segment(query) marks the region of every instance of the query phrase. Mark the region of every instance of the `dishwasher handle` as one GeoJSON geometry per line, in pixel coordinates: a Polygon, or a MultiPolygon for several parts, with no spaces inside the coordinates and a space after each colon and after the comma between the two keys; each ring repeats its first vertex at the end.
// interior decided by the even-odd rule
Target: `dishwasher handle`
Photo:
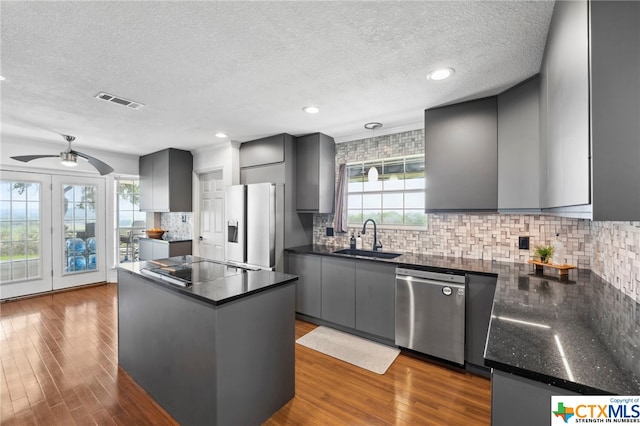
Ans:
{"type": "Polygon", "coordinates": [[[412,276],[402,275],[396,275],[396,281],[405,281],[413,283],[429,285],[434,285],[444,287],[450,287],[458,289],[465,289],[465,284],[451,282],[447,282],[438,280],[426,279],[412,276]]]}

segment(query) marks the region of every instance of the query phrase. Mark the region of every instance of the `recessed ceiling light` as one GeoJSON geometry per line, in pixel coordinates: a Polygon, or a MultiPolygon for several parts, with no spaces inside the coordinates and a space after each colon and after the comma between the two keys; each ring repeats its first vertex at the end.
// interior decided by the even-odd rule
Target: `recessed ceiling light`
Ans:
{"type": "Polygon", "coordinates": [[[225,138],[229,136],[226,133],[222,132],[218,132],[214,135],[219,138],[225,138]]]}
{"type": "Polygon", "coordinates": [[[443,68],[441,69],[435,70],[428,74],[427,78],[431,80],[441,80],[445,79],[449,77],[455,72],[454,69],[450,68],[443,68]]]}
{"type": "Polygon", "coordinates": [[[377,128],[382,127],[382,123],[376,122],[369,122],[371,123],[366,123],[364,126],[364,128],[370,130],[374,130],[377,128]]]}
{"type": "Polygon", "coordinates": [[[4,81],[5,79],[5,77],[1,75],[0,76],[0,81],[4,81]]]}
{"type": "Polygon", "coordinates": [[[309,114],[315,114],[319,112],[319,108],[315,106],[307,106],[303,108],[303,111],[309,114]]]}

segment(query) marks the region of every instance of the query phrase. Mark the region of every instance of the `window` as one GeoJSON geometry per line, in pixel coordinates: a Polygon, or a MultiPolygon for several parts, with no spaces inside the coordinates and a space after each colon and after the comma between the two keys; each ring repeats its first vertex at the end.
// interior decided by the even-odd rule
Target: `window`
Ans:
{"type": "Polygon", "coordinates": [[[64,204],[63,228],[64,232],[64,251],[65,255],[63,259],[65,274],[98,269],[96,250],[99,243],[96,238],[96,198],[97,188],[93,185],[89,186],[81,185],[63,184],[64,204]]]}
{"type": "Polygon", "coordinates": [[[370,217],[380,224],[398,226],[420,226],[426,224],[424,192],[425,184],[425,167],[424,154],[404,157],[353,163],[347,164],[348,178],[348,196],[347,200],[348,224],[361,224],[370,217]]]}
{"type": "Polygon", "coordinates": [[[117,234],[119,237],[119,262],[138,260],[138,240],[139,236],[143,235],[146,228],[146,212],[141,212],[139,205],[139,180],[135,179],[117,179],[116,184],[117,204],[116,202],[118,227],[117,234]]]}
{"type": "Polygon", "coordinates": [[[40,225],[40,184],[36,182],[23,182],[2,180],[0,184],[0,283],[29,279],[40,276],[41,272],[40,261],[41,246],[40,225]]]}

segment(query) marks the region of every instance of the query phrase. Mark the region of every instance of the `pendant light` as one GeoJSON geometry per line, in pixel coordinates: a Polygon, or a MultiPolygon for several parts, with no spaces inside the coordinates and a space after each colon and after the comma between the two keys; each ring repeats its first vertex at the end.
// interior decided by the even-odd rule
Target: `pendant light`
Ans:
{"type": "MultiPolygon", "coordinates": [[[[379,172],[375,166],[371,166],[367,174],[368,182],[371,183],[377,182],[379,176],[379,172]]],[[[372,130],[372,138],[374,137],[375,129],[382,127],[382,123],[376,122],[369,122],[371,123],[366,123],[364,126],[365,129],[372,130]]]]}

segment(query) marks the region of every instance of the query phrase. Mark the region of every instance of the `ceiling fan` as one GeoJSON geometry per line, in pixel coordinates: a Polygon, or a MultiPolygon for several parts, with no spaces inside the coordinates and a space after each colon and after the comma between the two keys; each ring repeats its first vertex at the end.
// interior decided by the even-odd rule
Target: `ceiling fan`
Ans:
{"type": "Polygon", "coordinates": [[[35,155],[15,156],[11,157],[12,159],[24,162],[28,162],[32,160],[43,158],[60,157],[62,166],[73,167],[77,165],[77,157],[80,157],[88,161],[102,176],[114,172],[113,168],[105,163],[89,155],[71,149],[71,143],[75,140],[75,136],[62,135],[68,143],[68,149],[57,155],[35,155]]]}

